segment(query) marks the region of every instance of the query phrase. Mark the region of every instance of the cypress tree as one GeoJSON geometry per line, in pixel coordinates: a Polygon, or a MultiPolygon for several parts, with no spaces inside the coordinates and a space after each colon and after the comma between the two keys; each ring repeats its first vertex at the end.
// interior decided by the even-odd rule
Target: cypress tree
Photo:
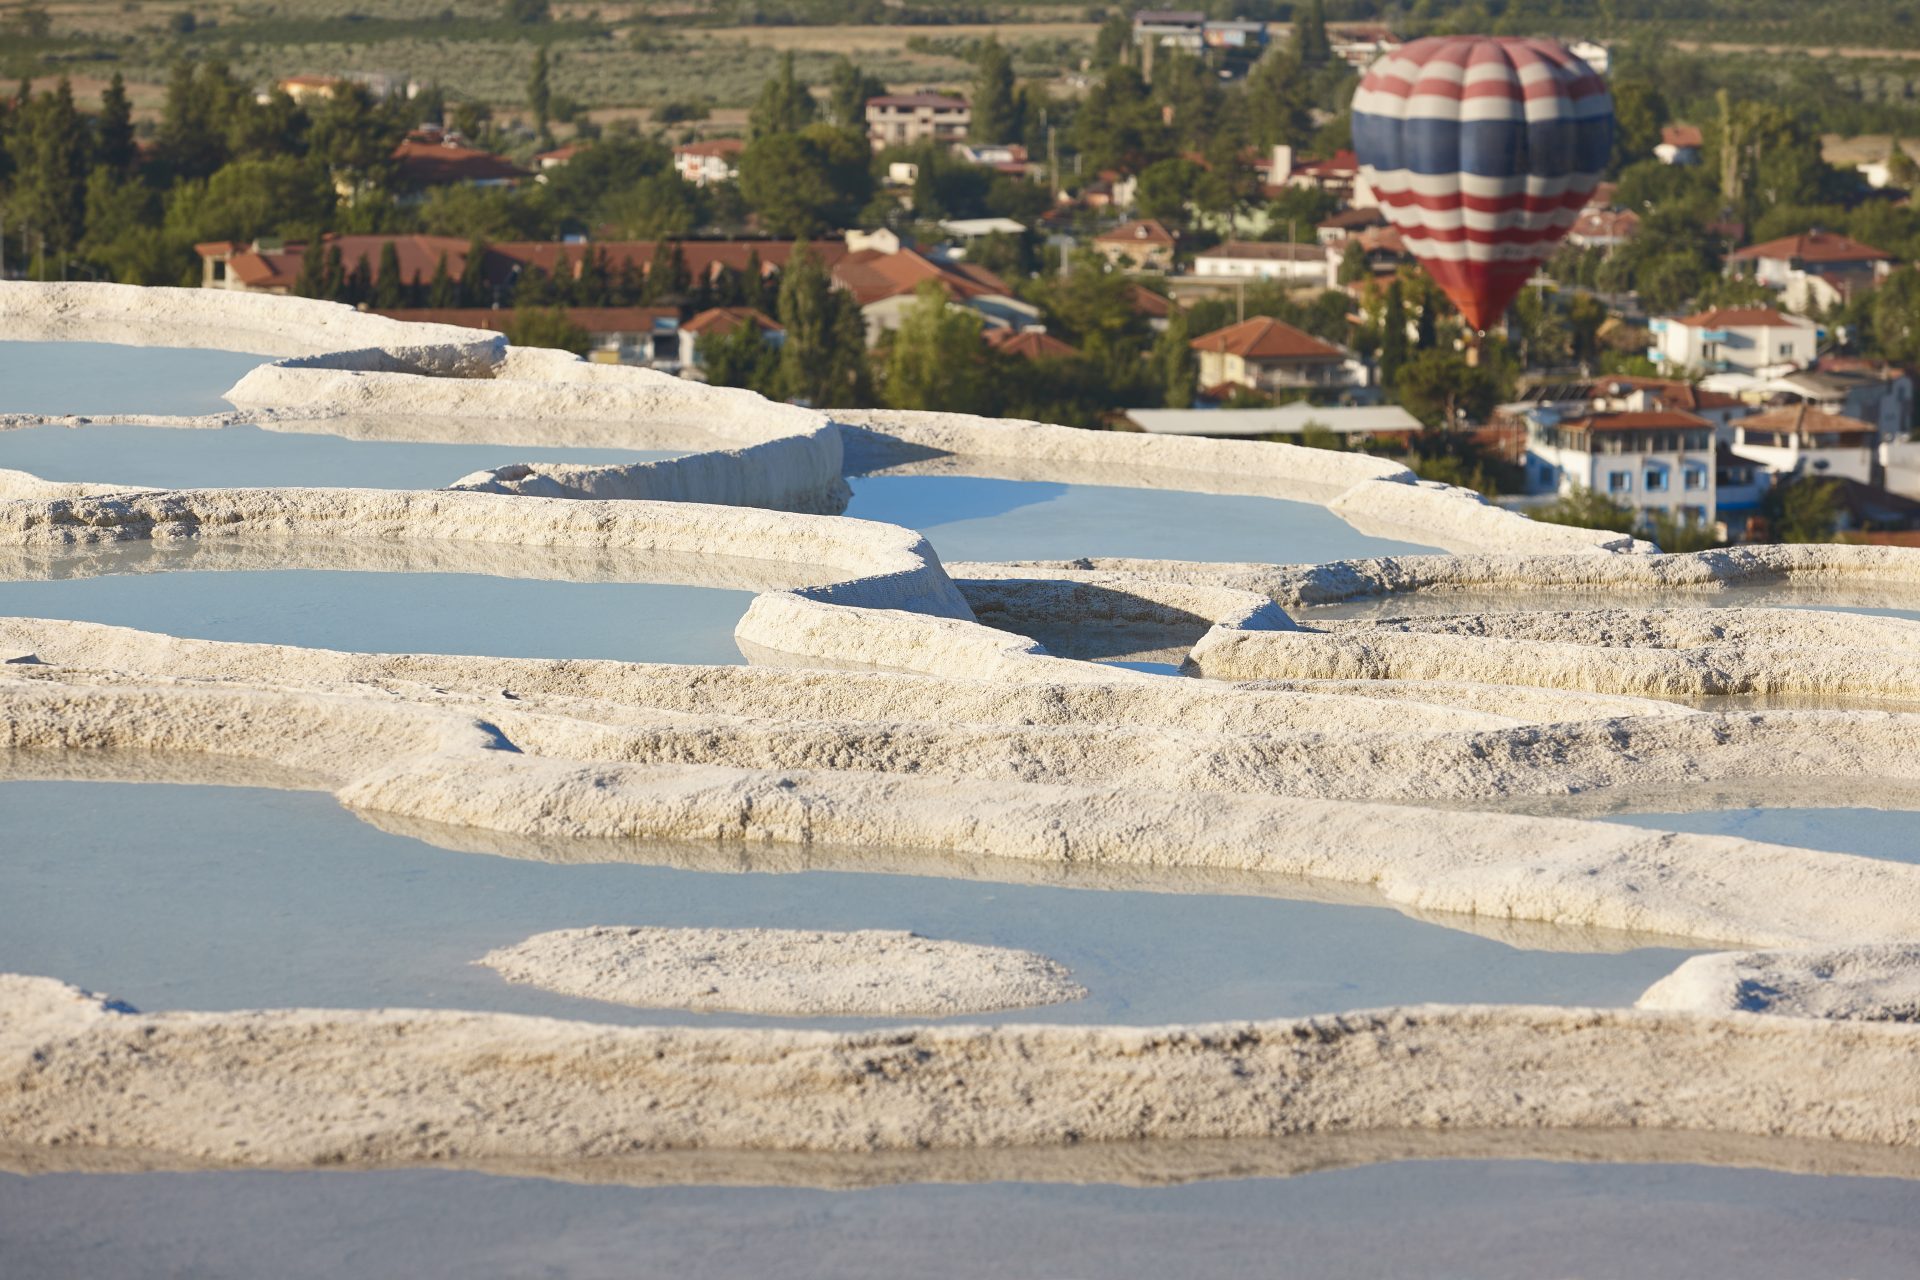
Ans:
{"type": "Polygon", "coordinates": [[[317,237],[306,245],[302,253],[300,268],[292,291],[298,296],[313,298],[324,298],[329,296],[325,271],[326,255],[322,250],[320,242],[317,237]]]}
{"type": "Polygon", "coordinates": [[[123,173],[132,167],[136,154],[130,101],[126,93],[123,76],[117,70],[102,97],[102,106],[95,155],[95,163],[116,173],[123,173]]]}
{"type": "Polygon", "coordinates": [[[483,238],[476,236],[469,243],[459,283],[459,305],[470,307],[490,307],[494,301],[491,290],[486,281],[485,264],[487,245],[483,238]]]}
{"type": "Polygon", "coordinates": [[[372,294],[372,267],[366,255],[362,253],[347,276],[344,285],[344,301],[356,306],[360,306],[368,301],[372,294]]]}
{"type": "Polygon", "coordinates": [[[371,301],[374,308],[384,310],[398,309],[405,302],[405,291],[395,241],[389,240],[383,243],[380,250],[378,265],[371,283],[371,301]]]}
{"type": "Polygon", "coordinates": [[[427,287],[426,306],[438,309],[451,309],[460,305],[459,288],[450,276],[447,256],[443,251],[438,257],[433,275],[427,287]]]}
{"type": "Polygon", "coordinates": [[[1402,283],[1396,278],[1389,287],[1386,297],[1382,326],[1383,330],[1379,367],[1382,387],[1392,387],[1408,354],[1408,342],[1406,330],[1406,313],[1402,283]]]}
{"type": "Polygon", "coordinates": [[[346,275],[342,253],[337,243],[327,245],[322,276],[321,296],[333,301],[348,301],[346,275]]]}

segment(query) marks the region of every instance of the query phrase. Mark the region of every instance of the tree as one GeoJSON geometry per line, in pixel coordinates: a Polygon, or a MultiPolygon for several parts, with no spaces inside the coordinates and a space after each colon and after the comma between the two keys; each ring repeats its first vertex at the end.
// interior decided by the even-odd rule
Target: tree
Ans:
{"type": "Polygon", "coordinates": [[[426,306],[437,309],[450,309],[459,306],[460,301],[458,284],[451,278],[447,254],[443,252],[438,255],[433,275],[427,286],[426,306]]]}
{"type": "Polygon", "coordinates": [[[828,111],[832,123],[846,129],[865,129],[865,104],[870,98],[883,95],[887,90],[884,82],[864,72],[843,54],[836,60],[829,77],[828,111]]]}
{"type": "Polygon", "coordinates": [[[1630,534],[1635,529],[1635,517],[1632,509],[1616,502],[1605,495],[1580,486],[1576,486],[1548,504],[1527,509],[1526,514],[1537,521],[1630,534]]]}
{"type": "Polygon", "coordinates": [[[888,349],[885,372],[885,403],[892,408],[972,413],[986,412],[990,393],[986,349],[981,340],[981,320],[974,312],[951,306],[939,285],[931,281],[921,284],[888,349]]]}
{"type": "Polygon", "coordinates": [[[1188,202],[1203,173],[1199,165],[1184,157],[1173,157],[1155,162],[1140,174],[1136,194],[1136,211],[1143,217],[1160,220],[1177,232],[1187,230],[1189,222],[1188,202]]]}
{"type": "Polygon", "coordinates": [[[774,389],[780,365],[779,350],[767,338],[759,324],[751,320],[744,320],[721,332],[711,331],[699,337],[697,347],[698,360],[710,385],[747,388],[766,394],[774,389]]]}
{"type": "Polygon", "coordinates": [[[814,122],[817,116],[817,106],[807,86],[798,81],[795,74],[793,52],[783,51],[776,76],[765,83],[749,114],[749,138],[760,139],[775,135],[795,133],[814,122]]]}
{"type": "Polygon", "coordinates": [[[503,11],[505,19],[509,22],[524,25],[544,24],[552,19],[548,0],[505,0],[503,11]]]}
{"type": "Polygon", "coordinates": [[[1711,549],[1719,545],[1719,540],[1712,525],[1692,515],[1681,517],[1662,511],[1652,512],[1645,531],[1661,550],[1670,554],[1683,554],[1711,549]]]}
{"type": "Polygon", "coordinates": [[[395,242],[388,240],[382,243],[374,279],[371,302],[375,309],[388,310],[400,308],[406,303],[406,292],[395,242]]]}
{"type": "Polygon", "coordinates": [[[640,180],[625,192],[608,198],[602,205],[603,220],[618,228],[625,237],[644,240],[685,236],[694,231],[701,223],[699,190],[668,169],[640,180]]]}
{"type": "Polygon", "coordinates": [[[1797,476],[1776,483],[1763,499],[1762,508],[1769,518],[1775,538],[1784,543],[1827,543],[1834,539],[1840,513],[1837,481],[1797,476]]]}
{"type": "Polygon", "coordinates": [[[316,237],[329,225],[335,208],[335,196],[324,175],[309,163],[289,156],[273,160],[235,160],[204,181],[186,181],[175,186],[166,198],[165,234],[182,255],[195,243],[213,240],[250,241],[263,236],[316,237]]]}
{"type": "Polygon", "coordinates": [[[1654,148],[1661,142],[1661,131],[1669,116],[1667,105],[1656,87],[1645,79],[1622,77],[1611,86],[1615,112],[1615,127],[1611,171],[1616,174],[1633,164],[1654,158],[1654,148]]]}
{"type": "Polygon", "coordinates": [[[459,281],[458,289],[460,305],[468,307],[481,307],[493,305],[493,291],[486,277],[485,268],[488,246],[483,238],[476,236],[469,243],[459,281]]]}
{"type": "Polygon", "coordinates": [[[356,84],[338,84],[315,118],[311,135],[311,153],[321,161],[339,186],[348,193],[349,205],[365,193],[389,191],[394,173],[393,151],[407,129],[398,115],[373,99],[365,88],[356,84]]]}
{"type": "Polygon", "coordinates": [[[1437,348],[1414,353],[1398,370],[1394,385],[1399,403],[1426,424],[1448,430],[1483,420],[1503,396],[1494,361],[1484,360],[1479,366],[1470,366],[1461,352],[1437,348]]]}
{"type": "Polygon", "coordinates": [[[863,320],[850,294],[834,288],[825,268],[817,256],[800,246],[789,260],[780,281],[777,318],[785,332],[774,389],[780,397],[823,408],[857,406],[870,398],[863,320]]]}
{"type": "Polygon", "coordinates": [[[63,257],[78,247],[85,228],[90,141],[86,125],[77,112],[69,83],[63,76],[54,90],[23,101],[9,131],[8,144],[17,167],[9,204],[16,217],[32,228],[45,248],[63,257]]]}
{"type": "Polygon", "coordinates": [[[1173,153],[1172,138],[1138,70],[1127,65],[1116,65],[1086,94],[1068,127],[1068,139],[1091,169],[1122,168],[1138,173],[1152,163],[1173,153]]]}
{"type": "MultiPolygon", "coordinates": [[[[1343,250],[1336,278],[1337,283],[1344,286],[1364,280],[1372,273],[1365,251],[1357,237],[1350,237],[1343,250]]],[[[1393,288],[1398,288],[1397,280],[1393,288]]]]}
{"type": "Polygon", "coordinates": [[[196,277],[190,283],[198,284],[197,274],[172,242],[154,232],[159,206],[157,195],[144,183],[97,165],[87,180],[85,232],[78,250],[86,261],[121,283],[139,285],[181,285],[190,272],[196,277]]]}
{"type": "Polygon", "coordinates": [[[527,90],[529,108],[533,118],[536,131],[543,140],[550,140],[549,120],[552,98],[550,83],[550,64],[547,46],[543,43],[536,47],[527,90]]]}
{"type": "Polygon", "coordinates": [[[1190,331],[1185,313],[1175,306],[1169,318],[1168,326],[1154,343],[1153,358],[1162,386],[1162,401],[1168,408],[1190,408],[1197,392],[1197,364],[1190,340],[1190,331]]]}
{"type": "Polygon", "coordinates": [[[868,145],[863,137],[828,125],[811,125],[796,133],[776,133],[758,137],[743,151],[739,165],[741,192],[748,205],[759,213],[769,230],[802,238],[827,229],[851,225],[874,191],[868,145]]]}
{"type": "Polygon", "coordinates": [[[327,254],[323,251],[319,240],[308,242],[302,251],[301,262],[292,291],[297,296],[312,298],[326,298],[330,296],[327,289],[326,272],[327,254]]]}
{"type": "Polygon", "coordinates": [[[125,90],[124,77],[116,70],[102,97],[102,107],[94,150],[94,163],[116,173],[124,173],[132,167],[136,154],[130,101],[125,90]]]}
{"type": "Polygon", "coordinates": [[[1315,132],[1314,109],[1311,78],[1302,65],[1297,50],[1276,50],[1261,57],[1248,77],[1245,90],[1250,138],[1257,147],[1266,148],[1279,145],[1303,147],[1309,144],[1315,132]]]}
{"type": "Polygon", "coordinates": [[[978,143],[1007,143],[1016,137],[1014,92],[1015,80],[1012,55],[991,33],[975,52],[976,74],[973,84],[969,138],[978,143]]]}
{"type": "Polygon", "coordinates": [[[1296,42],[1301,62],[1308,66],[1318,66],[1330,61],[1332,54],[1331,44],[1327,33],[1323,0],[1310,0],[1304,20],[1299,25],[1296,42]]]}
{"type": "Polygon", "coordinates": [[[1133,24],[1125,13],[1116,11],[1108,15],[1097,31],[1091,66],[1096,69],[1103,69],[1131,58],[1134,47],[1133,24]]]}
{"type": "Polygon", "coordinates": [[[1878,353],[1885,358],[1904,363],[1912,363],[1920,359],[1920,267],[1906,266],[1895,271],[1871,294],[1867,305],[1873,344],[1878,353]]]}
{"type": "Polygon", "coordinates": [[[331,301],[348,301],[349,285],[342,252],[337,243],[329,243],[325,252],[321,278],[320,296],[331,301]]]}
{"type": "Polygon", "coordinates": [[[585,355],[590,347],[590,336],[586,330],[570,320],[564,308],[554,306],[545,308],[517,307],[506,329],[507,341],[514,346],[552,348],[570,351],[577,355],[585,355]]]}
{"type": "Polygon", "coordinates": [[[1896,135],[1891,141],[1888,166],[1888,180],[1891,185],[1910,190],[1920,185],[1920,166],[1909,152],[1901,138],[1896,135]]]}
{"type": "Polygon", "coordinates": [[[1386,388],[1393,388],[1408,357],[1407,320],[1402,282],[1397,278],[1392,281],[1387,291],[1383,314],[1379,367],[1381,383],[1386,388]]]}

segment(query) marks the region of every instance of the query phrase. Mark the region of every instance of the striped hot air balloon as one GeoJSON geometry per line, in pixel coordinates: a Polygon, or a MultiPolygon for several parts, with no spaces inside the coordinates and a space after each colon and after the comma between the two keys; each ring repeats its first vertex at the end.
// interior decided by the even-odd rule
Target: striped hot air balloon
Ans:
{"type": "Polygon", "coordinates": [[[1603,175],[1613,144],[1613,108],[1604,79],[1559,42],[1541,39],[1469,36],[1420,38],[1374,64],[1355,93],[1351,131],[1362,174],[1407,245],[1478,333],[1497,323],[1539,263],[1550,257],[1603,175]]]}

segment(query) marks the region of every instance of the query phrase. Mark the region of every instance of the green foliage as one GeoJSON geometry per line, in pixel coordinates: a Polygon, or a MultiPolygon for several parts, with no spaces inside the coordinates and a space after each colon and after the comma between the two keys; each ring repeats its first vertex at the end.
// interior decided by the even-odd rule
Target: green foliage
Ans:
{"type": "Polygon", "coordinates": [[[749,137],[756,140],[778,135],[794,134],[814,122],[819,111],[808,87],[797,79],[792,51],[782,54],[776,76],[765,84],[749,115],[749,137]]]}
{"type": "Polygon", "coordinates": [[[1770,521],[1774,539],[1784,543],[1820,543],[1834,541],[1840,515],[1836,481],[1803,477],[1795,477],[1777,482],[1762,499],[1762,509],[1770,521]]]}
{"type": "Polygon", "coordinates": [[[742,154],[739,165],[741,193],[750,206],[759,211],[767,228],[783,235],[811,236],[827,229],[851,225],[874,191],[869,148],[864,136],[827,125],[811,125],[796,133],[775,133],[758,136],[742,154]]]}
{"type": "Polygon", "coordinates": [[[864,319],[850,294],[833,288],[825,267],[816,256],[802,249],[789,260],[780,283],[777,318],[786,332],[775,382],[778,396],[817,407],[861,407],[871,402],[870,374],[867,367],[864,319]]]}
{"type": "Polygon", "coordinates": [[[884,402],[891,408],[977,413],[990,411],[986,350],[981,340],[981,318],[967,309],[951,306],[939,286],[931,282],[920,285],[914,302],[888,346],[884,379],[884,402]]]}
{"type": "Polygon", "coordinates": [[[1682,554],[1712,549],[1721,544],[1713,525],[1690,515],[1682,517],[1664,512],[1653,512],[1649,518],[1644,532],[1661,550],[1670,554],[1682,554]]]}
{"type": "Polygon", "coordinates": [[[1151,357],[1155,373],[1160,382],[1162,403],[1171,408],[1190,408],[1197,393],[1197,360],[1190,344],[1190,331],[1185,313],[1176,307],[1170,316],[1168,326],[1155,342],[1151,357]]]}
{"type": "Polygon", "coordinates": [[[43,255],[51,254],[63,260],[79,245],[84,234],[91,141],[85,122],[78,114],[68,80],[61,79],[55,89],[28,98],[8,122],[6,145],[17,168],[6,203],[13,222],[31,229],[35,239],[37,273],[50,270],[43,255]]]}
{"type": "Polygon", "coordinates": [[[1402,282],[1396,278],[1388,286],[1382,317],[1379,363],[1380,380],[1383,386],[1391,387],[1395,385],[1409,355],[1408,327],[1402,282]]]}
{"type": "Polygon", "coordinates": [[[564,308],[554,306],[545,308],[517,307],[506,329],[507,340],[514,346],[552,348],[570,351],[577,355],[585,355],[590,347],[590,337],[586,330],[570,320],[564,308]]]}
{"type": "Polygon", "coordinates": [[[1487,339],[1479,366],[1469,366],[1464,353],[1438,347],[1413,353],[1398,370],[1393,386],[1399,404],[1427,425],[1446,429],[1484,421],[1494,407],[1512,394],[1513,366],[1497,339],[1487,339]]]}
{"type": "Polygon", "coordinates": [[[1874,348],[1888,359],[1910,363],[1920,360],[1920,267],[1906,266],[1895,271],[1872,294],[1867,304],[1874,348]]]}
{"type": "Polygon", "coordinates": [[[1152,163],[1139,177],[1136,198],[1136,211],[1140,216],[1160,220],[1175,232],[1184,232],[1190,225],[1188,203],[1203,176],[1203,170],[1192,161],[1183,157],[1172,157],[1152,163]]]}
{"type": "Polygon", "coordinates": [[[550,62],[547,45],[541,44],[536,46],[527,88],[527,102],[534,121],[535,128],[544,140],[549,138],[549,119],[552,102],[552,93],[550,81],[550,62]]]}
{"type": "Polygon", "coordinates": [[[767,338],[758,324],[744,321],[725,332],[704,334],[699,338],[697,355],[708,382],[713,385],[745,388],[768,394],[774,391],[780,363],[778,349],[767,338]]]}
{"type": "Polygon", "coordinates": [[[132,167],[135,157],[134,132],[130,101],[127,95],[123,76],[117,70],[103,94],[101,115],[98,119],[93,159],[96,164],[117,173],[124,173],[132,167]]]}
{"type": "Polygon", "coordinates": [[[670,170],[664,170],[641,180],[628,190],[610,197],[600,204],[601,218],[627,238],[643,240],[685,236],[695,230],[702,221],[700,191],[670,170]]]}
{"type": "Polygon", "coordinates": [[[508,22],[524,25],[533,25],[551,22],[551,13],[549,0],[504,0],[503,15],[508,22]]]}
{"type": "Polygon", "coordinates": [[[995,37],[990,35],[975,52],[976,72],[970,100],[971,112],[969,138],[979,143],[1005,143],[1016,136],[1016,115],[1014,97],[1015,78],[1012,57],[995,37]]]}
{"type": "Polygon", "coordinates": [[[267,235],[289,235],[296,240],[316,236],[329,224],[335,208],[335,196],[323,173],[307,161],[286,157],[270,160],[236,160],[205,180],[177,184],[167,196],[163,234],[184,261],[193,244],[213,240],[251,241],[267,235]]]}
{"type": "Polygon", "coordinates": [[[1632,533],[1635,528],[1635,514],[1631,508],[1615,502],[1605,495],[1576,485],[1571,491],[1546,504],[1527,509],[1525,514],[1540,522],[1625,533],[1632,533]]]}
{"type": "Polygon", "coordinates": [[[836,60],[829,76],[827,109],[831,122],[843,128],[859,129],[865,127],[865,104],[870,98],[886,94],[886,87],[883,81],[865,72],[844,54],[836,60]]]}

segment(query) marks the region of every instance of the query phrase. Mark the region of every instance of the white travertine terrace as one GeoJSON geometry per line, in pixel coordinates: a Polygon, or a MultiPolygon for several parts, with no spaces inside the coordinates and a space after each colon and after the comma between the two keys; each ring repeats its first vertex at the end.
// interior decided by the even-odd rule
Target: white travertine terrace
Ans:
{"type": "Polygon", "coordinates": [[[1666,557],[1618,535],[1541,525],[1373,458],[1272,445],[1094,432],[942,414],[822,413],[545,352],[510,351],[492,334],[410,328],[327,304],[214,292],[0,284],[0,336],[218,346],[284,357],[234,388],[235,413],[155,425],[333,431],[365,439],[494,440],[524,456],[436,491],[129,488],[0,474],[0,577],[201,568],[322,567],[746,585],[761,592],[735,633],[753,668],[365,654],[197,641],[67,621],[0,618],[0,758],[17,774],[89,759],[109,778],[216,764],[273,785],[323,788],[372,822],[477,851],[548,857],[729,858],[765,868],[884,866],[979,878],[1114,877],[1114,883],[1371,902],[1531,946],[1659,937],[1765,951],[1692,960],[1633,1010],[1437,1007],[1232,1026],[927,1028],[859,1034],[619,1028],[492,1015],[395,1011],[135,1014],[42,977],[0,976],[0,1139],[12,1160],[127,1158],[142,1166],[421,1162],[574,1169],[658,1152],[946,1152],[968,1169],[1005,1167],[993,1153],[1070,1143],[1199,1142],[1321,1134],[1376,1153],[1420,1148],[1398,1131],[1659,1134],[1687,1158],[1769,1160],[1763,1139],[1865,1144],[1826,1165],[1920,1175],[1920,1027],[1891,1023],[1920,934],[1920,865],[1492,809],[1821,780],[1837,795],[1920,778],[1920,715],[1897,710],[1703,711],[1671,701],[1730,693],[1856,699],[1920,697],[1920,623],[1819,612],[1691,607],[1750,602],[1877,604],[1920,600],[1920,551],[1784,546],[1666,557]],[[1220,565],[1109,559],[946,567],[913,530],[832,517],[850,466],[1246,493],[1321,502],[1364,531],[1467,553],[1316,565],[1220,565]],[[1187,656],[1208,681],[1152,676],[1065,657],[1092,629],[1187,656]],[[538,446],[582,443],[698,450],[667,462],[584,468],[540,463],[538,446]],[[1756,981],[1793,989],[1759,1017],[1745,995],[1756,981]],[[168,554],[130,567],[113,553],[140,543],[168,554]]]}
{"type": "Polygon", "coordinates": [[[733,1011],[772,1015],[939,1016],[989,1012],[1072,1001],[1087,994],[1062,965],[1036,953],[879,930],[844,931],[634,927],[602,927],[550,931],[489,953],[477,961],[512,981],[584,998],[643,1007],[733,1011]]]}
{"type": "Polygon", "coordinates": [[[1718,953],[1694,957],[1652,987],[1639,999],[1638,1008],[1722,1013],[1735,1011],[1804,1018],[1920,1023],[1920,945],[1864,946],[1778,952],[1718,953]]]}

